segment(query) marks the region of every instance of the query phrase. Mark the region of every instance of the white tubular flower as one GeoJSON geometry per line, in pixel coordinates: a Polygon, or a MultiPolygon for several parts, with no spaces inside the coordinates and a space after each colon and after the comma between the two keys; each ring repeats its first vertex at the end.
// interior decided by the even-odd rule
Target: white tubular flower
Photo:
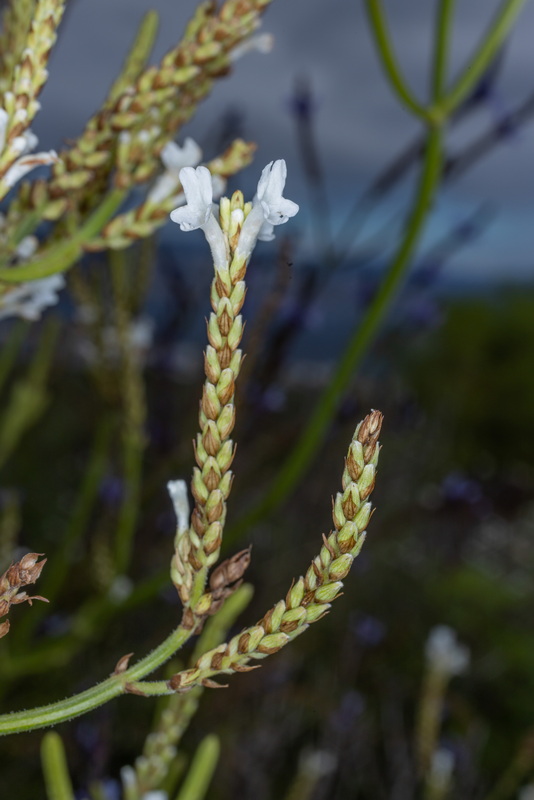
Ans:
{"type": "Polygon", "coordinates": [[[180,225],[182,231],[189,231],[204,227],[212,214],[213,191],[210,172],[205,166],[195,168],[187,167],[181,169],[179,175],[186,198],[186,205],[171,212],[170,216],[172,221],[180,225]]]}
{"type": "Polygon", "coordinates": [[[202,151],[198,145],[191,137],[186,138],[182,147],[173,142],[168,142],[161,151],[161,159],[166,171],[158,178],[147,196],[147,201],[152,204],[157,205],[168,199],[175,191],[180,182],[180,170],[185,167],[196,167],[202,159],[202,151]]]}
{"type": "Polygon", "coordinates": [[[0,297],[0,320],[13,315],[32,321],[39,319],[44,309],[57,303],[58,299],[58,292],[66,285],[63,275],[53,275],[46,278],[35,280],[18,286],[0,297]]]}
{"type": "Polygon", "coordinates": [[[193,167],[197,166],[202,158],[202,151],[200,147],[191,137],[187,137],[182,147],[174,142],[168,142],[163,148],[161,154],[161,159],[165,168],[170,172],[174,172],[179,180],[179,170],[187,166],[193,167]]]}
{"type": "Polygon", "coordinates": [[[269,163],[263,170],[257,187],[257,191],[253,201],[253,206],[244,223],[236,250],[243,256],[248,257],[254,248],[257,240],[268,241],[274,239],[274,226],[286,223],[290,217],[294,217],[300,208],[296,203],[283,197],[282,193],[284,189],[287,175],[287,169],[285,160],[281,159],[269,163]]]}
{"type": "Polygon", "coordinates": [[[282,195],[287,176],[287,168],[285,160],[281,159],[268,164],[263,170],[257,188],[257,201],[261,204],[266,222],[272,225],[284,224],[299,211],[299,206],[291,200],[286,199],[282,195]]]}
{"type": "Polygon", "coordinates": [[[431,669],[444,675],[450,677],[457,675],[465,671],[469,665],[470,657],[468,648],[459,644],[454,630],[447,626],[437,626],[431,630],[426,643],[425,653],[428,664],[431,669]]]}
{"type": "Polygon", "coordinates": [[[182,231],[191,231],[199,228],[203,230],[211,250],[215,266],[219,268],[226,266],[228,258],[225,237],[212,211],[213,195],[212,177],[208,169],[202,165],[195,169],[191,167],[185,167],[180,170],[179,176],[186,198],[186,205],[178,208],[171,212],[171,220],[179,224],[182,231]]]}
{"type": "Polygon", "coordinates": [[[248,53],[255,51],[264,54],[270,53],[273,48],[274,42],[274,36],[269,33],[264,33],[251,36],[233,49],[230,54],[230,61],[235,62],[248,53]]]}
{"type": "Polygon", "coordinates": [[[190,510],[186,483],[182,480],[176,480],[167,482],[167,488],[174,506],[175,514],[176,512],[178,533],[183,534],[189,528],[189,518],[190,510]]]}

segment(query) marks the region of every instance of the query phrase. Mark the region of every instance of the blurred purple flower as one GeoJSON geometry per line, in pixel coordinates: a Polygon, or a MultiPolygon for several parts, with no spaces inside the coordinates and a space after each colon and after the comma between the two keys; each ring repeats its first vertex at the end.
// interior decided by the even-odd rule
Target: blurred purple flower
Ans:
{"type": "Polygon", "coordinates": [[[100,497],[105,503],[111,506],[116,506],[120,504],[124,494],[124,485],[122,480],[116,476],[108,475],[101,481],[100,490],[100,497]]]}
{"type": "Polygon", "coordinates": [[[357,614],[352,616],[350,623],[350,629],[355,635],[358,640],[363,646],[370,647],[376,646],[382,642],[386,633],[386,626],[378,619],[370,615],[365,615],[357,614]]]}
{"type": "Polygon", "coordinates": [[[362,715],[365,710],[365,699],[358,691],[350,691],[343,695],[340,705],[334,711],[330,717],[330,723],[333,729],[338,733],[349,733],[353,728],[358,718],[362,715]]]}

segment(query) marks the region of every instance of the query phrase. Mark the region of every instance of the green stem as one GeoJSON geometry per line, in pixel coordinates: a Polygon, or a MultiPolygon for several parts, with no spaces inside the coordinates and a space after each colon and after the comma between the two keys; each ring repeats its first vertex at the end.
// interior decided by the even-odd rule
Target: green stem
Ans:
{"type": "Polygon", "coordinates": [[[14,325],[9,332],[8,336],[0,351],[0,390],[2,389],[11,370],[16,360],[25,337],[28,331],[28,323],[18,320],[14,325]]]}
{"type": "Polygon", "coordinates": [[[445,89],[448,59],[450,47],[450,38],[455,4],[455,0],[440,0],[439,6],[437,11],[435,33],[435,45],[431,84],[431,95],[434,101],[439,101],[445,89]]]}
{"type": "Polygon", "coordinates": [[[134,41],[119,75],[109,93],[106,104],[110,105],[118,99],[123,92],[133,85],[148,62],[157,35],[159,24],[159,14],[153,10],[147,12],[141,22],[134,41]]]}
{"type": "Polygon", "coordinates": [[[44,706],[28,710],[0,715],[0,735],[23,732],[57,724],[88,712],[94,709],[125,692],[125,684],[137,682],[158,668],[175,654],[191,637],[192,631],[180,626],[162,643],[152,652],[135,665],[119,675],[113,675],[90,689],[66,699],[44,706]]]}
{"type": "Polygon", "coordinates": [[[175,800],[203,800],[209,787],[211,781],[219,758],[220,748],[219,738],[214,735],[209,735],[204,738],[198,747],[187,775],[182,788],[175,800]]]}
{"type": "Polygon", "coordinates": [[[43,737],[41,748],[41,758],[48,800],[74,800],[74,793],[70,779],[64,747],[61,737],[55,732],[49,732],[43,737]]]}
{"type": "Polygon", "coordinates": [[[366,0],[365,4],[368,12],[371,28],[374,34],[379,55],[386,75],[392,87],[401,101],[406,106],[419,118],[426,120],[430,118],[428,110],[419,103],[413,96],[401,73],[393,48],[380,0],[366,0]]]}
{"type": "Polygon", "coordinates": [[[22,266],[5,268],[0,269],[0,280],[9,283],[17,283],[46,277],[66,270],[70,267],[79,259],[83,252],[83,246],[98,234],[124,201],[126,194],[124,190],[115,188],[110,191],[96,210],[79,230],[70,239],[48,247],[40,257],[22,266]]]}
{"type": "Polygon", "coordinates": [[[329,385],[323,393],[308,423],[270,488],[257,505],[240,519],[232,530],[225,533],[225,544],[238,538],[252,525],[277,506],[288,496],[311,461],[324,436],[341,396],[377,331],[404,277],[424,227],[439,182],[442,154],[442,133],[438,127],[429,131],[420,181],[407,226],[396,255],[375,297],[361,323],[352,336],[329,385]]]}
{"type": "Polygon", "coordinates": [[[121,505],[115,538],[115,567],[119,574],[126,573],[130,561],[134,534],[138,516],[143,457],[145,446],[143,428],[145,417],[145,402],[141,366],[137,362],[129,338],[129,329],[131,320],[128,275],[129,271],[125,251],[110,251],[110,262],[114,299],[114,308],[120,353],[120,373],[122,408],[122,461],[124,496],[121,505]]]}
{"type": "Polygon", "coordinates": [[[487,32],[477,50],[470,60],[460,76],[445,97],[434,107],[434,116],[442,118],[448,117],[466,97],[486,70],[507,36],[521,10],[525,4],[526,0],[506,0],[501,6],[494,18],[487,32]]]}

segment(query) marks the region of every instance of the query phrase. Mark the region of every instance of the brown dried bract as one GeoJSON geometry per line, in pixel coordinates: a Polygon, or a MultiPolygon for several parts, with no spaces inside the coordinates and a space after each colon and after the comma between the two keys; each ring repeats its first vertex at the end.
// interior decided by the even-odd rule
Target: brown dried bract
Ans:
{"type": "Polygon", "coordinates": [[[383,418],[383,414],[379,411],[373,410],[363,421],[358,432],[357,440],[362,444],[364,453],[364,458],[366,462],[370,460],[374,452],[378,438],[380,434],[383,418]]]}
{"type": "MultiPolygon", "coordinates": [[[[38,579],[47,560],[37,561],[42,554],[28,553],[19,561],[11,565],[0,578],[0,616],[5,616],[9,611],[11,606],[26,602],[31,605],[33,600],[40,600],[44,602],[48,602],[46,598],[38,595],[30,596],[24,591],[19,591],[25,586],[35,583],[38,579]]],[[[10,626],[8,621],[4,621],[0,626],[0,639],[7,634],[10,626]]]]}
{"type": "Polygon", "coordinates": [[[128,668],[130,660],[134,653],[130,653],[121,657],[117,663],[114,670],[113,675],[119,675],[125,672],[128,668]]]}

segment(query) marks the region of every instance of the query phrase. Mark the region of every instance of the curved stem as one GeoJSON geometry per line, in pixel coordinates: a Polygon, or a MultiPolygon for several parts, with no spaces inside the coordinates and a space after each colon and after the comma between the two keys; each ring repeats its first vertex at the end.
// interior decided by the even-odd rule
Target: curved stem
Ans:
{"type": "Polygon", "coordinates": [[[33,709],[0,715],[0,735],[27,731],[54,725],[85,713],[124,693],[126,684],[138,681],[155,670],[173,656],[179,648],[185,644],[192,635],[192,631],[179,626],[171,635],[151,653],[141,660],[137,664],[118,675],[114,674],[106,680],[83,692],[61,701],[33,709]]]}
{"type": "Polygon", "coordinates": [[[65,271],[79,259],[83,252],[83,246],[98,234],[124,201],[126,194],[124,190],[115,188],[111,190],[96,210],[82,226],[78,232],[69,239],[47,248],[41,256],[21,266],[0,269],[0,281],[8,283],[16,283],[34,280],[65,271]]]}
{"type": "Polygon", "coordinates": [[[322,395],[310,419],[293,450],[268,491],[256,506],[239,520],[233,528],[225,533],[226,544],[238,538],[253,524],[278,505],[288,496],[310,463],[324,436],[342,394],[376,333],[385,314],[392,302],[408,268],[413,254],[424,227],[439,181],[442,157],[442,134],[440,128],[429,130],[420,181],[406,230],[395,257],[375,297],[361,323],[354,333],[327,388],[322,395]]]}
{"type": "Polygon", "coordinates": [[[381,5],[379,0],[366,0],[366,6],[372,30],[374,34],[379,55],[386,75],[399,98],[415,115],[425,120],[430,118],[429,112],[414,98],[400,71],[393,49],[390,36],[381,5]]]}
{"type": "Polygon", "coordinates": [[[439,6],[437,11],[435,33],[435,45],[431,84],[431,95],[434,101],[439,101],[445,89],[447,66],[450,44],[450,38],[455,4],[455,0],[440,0],[439,6]]]}
{"type": "Polygon", "coordinates": [[[477,81],[483,74],[498,51],[520,12],[525,4],[526,0],[506,0],[500,7],[480,45],[453,86],[444,98],[435,106],[433,116],[447,118],[465,98],[473,88],[477,81]]]}

